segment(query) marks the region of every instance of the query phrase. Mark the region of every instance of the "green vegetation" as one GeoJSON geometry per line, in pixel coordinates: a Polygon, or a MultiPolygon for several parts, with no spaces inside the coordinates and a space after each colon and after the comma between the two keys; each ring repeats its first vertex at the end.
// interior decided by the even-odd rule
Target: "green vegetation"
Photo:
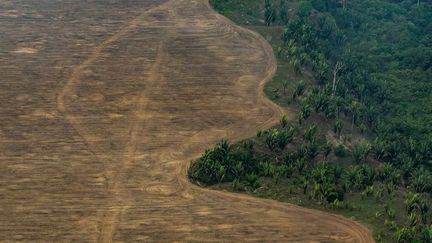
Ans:
{"type": "Polygon", "coordinates": [[[337,140],[338,135],[335,133],[328,137],[321,131],[317,125],[308,120],[301,123],[288,121],[285,115],[277,127],[264,131],[259,131],[256,137],[234,144],[224,140],[205,152],[200,159],[191,163],[189,177],[198,184],[205,186],[213,186],[233,191],[248,193],[258,196],[289,202],[303,206],[321,209],[342,214],[365,223],[373,230],[377,240],[388,241],[410,242],[414,239],[423,242],[429,242],[430,226],[432,222],[432,215],[430,210],[432,189],[432,173],[420,166],[409,165],[401,166],[390,163],[378,163],[376,159],[381,153],[379,149],[371,149],[374,145],[364,142],[351,149],[347,148],[337,140]]]}
{"type": "Polygon", "coordinates": [[[367,224],[373,230],[377,241],[394,242],[431,242],[432,220],[430,209],[432,189],[432,91],[432,2],[408,0],[309,0],[293,1],[276,0],[209,0],[216,10],[240,24],[259,32],[272,44],[278,59],[278,71],[274,79],[268,83],[265,92],[276,103],[298,113],[296,118],[283,116],[279,126],[266,131],[259,131],[256,137],[233,145],[223,140],[192,164],[189,173],[192,180],[203,185],[220,187],[339,213],[367,224]]]}

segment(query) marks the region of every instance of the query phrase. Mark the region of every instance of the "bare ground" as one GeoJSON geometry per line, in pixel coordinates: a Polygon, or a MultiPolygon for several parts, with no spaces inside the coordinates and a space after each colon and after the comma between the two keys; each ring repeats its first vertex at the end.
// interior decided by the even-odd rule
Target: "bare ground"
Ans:
{"type": "Polygon", "coordinates": [[[196,187],[187,181],[186,172],[190,160],[197,157],[204,149],[222,138],[239,139],[253,135],[257,129],[267,128],[276,123],[283,111],[264,97],[262,90],[264,83],[274,75],[276,64],[271,47],[257,34],[241,28],[213,12],[205,0],[88,1],[76,4],[65,1],[38,0],[14,1],[0,0],[0,74],[0,241],[303,241],[373,242],[370,232],[362,225],[341,217],[282,203],[196,187]]]}

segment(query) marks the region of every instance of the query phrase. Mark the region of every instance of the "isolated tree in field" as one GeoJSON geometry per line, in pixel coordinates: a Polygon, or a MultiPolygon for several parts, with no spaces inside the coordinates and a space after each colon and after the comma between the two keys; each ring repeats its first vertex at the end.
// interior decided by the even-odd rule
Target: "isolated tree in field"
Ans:
{"type": "Polygon", "coordinates": [[[286,2],[286,0],[280,0],[280,15],[279,13],[281,24],[285,24],[284,25],[288,24],[289,20],[288,12],[288,8],[286,2]]]}
{"type": "Polygon", "coordinates": [[[271,0],[265,0],[265,8],[264,12],[265,22],[267,26],[269,26],[273,23],[275,22],[276,18],[276,11],[273,6],[271,2],[271,0]]]}

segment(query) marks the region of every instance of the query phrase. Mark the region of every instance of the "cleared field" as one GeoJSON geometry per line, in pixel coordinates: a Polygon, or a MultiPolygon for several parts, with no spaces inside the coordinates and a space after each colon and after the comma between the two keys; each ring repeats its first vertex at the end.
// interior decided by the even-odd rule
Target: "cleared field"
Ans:
{"type": "Polygon", "coordinates": [[[276,64],[271,48],[259,35],[238,27],[212,11],[205,0],[135,1],[94,0],[80,2],[41,0],[10,1],[0,0],[0,175],[0,241],[221,241],[314,241],[373,242],[372,236],[365,227],[341,217],[286,204],[198,188],[187,181],[186,170],[190,159],[197,157],[204,149],[222,138],[237,139],[246,137],[277,122],[283,111],[263,97],[262,86],[275,73],[276,64]]]}

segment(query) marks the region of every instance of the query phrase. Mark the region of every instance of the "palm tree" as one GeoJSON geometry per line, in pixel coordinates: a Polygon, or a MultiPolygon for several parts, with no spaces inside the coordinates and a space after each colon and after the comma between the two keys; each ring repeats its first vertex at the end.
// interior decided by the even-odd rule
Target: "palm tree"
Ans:
{"type": "Polygon", "coordinates": [[[390,181],[390,183],[389,181],[386,185],[387,192],[390,197],[391,197],[395,194],[393,194],[395,189],[395,187],[394,183],[390,181]]]}
{"type": "Polygon", "coordinates": [[[377,189],[374,196],[376,197],[374,198],[378,201],[381,197],[382,198],[384,194],[384,189],[381,187],[377,189]]]}
{"type": "Polygon", "coordinates": [[[298,159],[297,158],[296,165],[296,166],[300,174],[302,173],[305,167],[306,163],[304,159],[302,158],[298,159]]]}
{"type": "Polygon", "coordinates": [[[275,173],[275,168],[273,164],[269,162],[262,162],[260,165],[262,172],[264,177],[272,177],[275,173]]]}
{"type": "Polygon", "coordinates": [[[310,116],[311,112],[311,106],[306,102],[302,102],[300,109],[299,118],[299,124],[300,124],[310,116]]]}
{"type": "Polygon", "coordinates": [[[426,201],[422,199],[420,202],[420,211],[422,218],[423,225],[424,224],[428,223],[427,222],[428,213],[429,209],[429,205],[426,201]]]}
{"type": "Polygon", "coordinates": [[[308,127],[305,133],[305,135],[304,135],[306,140],[310,142],[315,140],[318,132],[318,126],[316,124],[312,124],[312,125],[308,127]]]}
{"type": "Polygon", "coordinates": [[[407,199],[405,201],[406,208],[408,213],[410,214],[412,212],[416,209],[420,209],[420,207],[421,199],[420,194],[416,193],[410,193],[407,195],[407,199]]]}
{"type": "Polygon", "coordinates": [[[334,127],[334,132],[338,135],[339,139],[340,139],[343,126],[343,124],[341,120],[339,119],[338,118],[335,122],[334,127]]]}
{"type": "Polygon", "coordinates": [[[360,146],[356,146],[356,148],[355,146],[351,153],[354,159],[354,160],[357,164],[360,163],[361,160],[363,155],[360,146]]]}
{"type": "Polygon", "coordinates": [[[308,179],[305,177],[304,179],[303,177],[302,185],[303,189],[303,193],[306,194],[307,192],[307,190],[309,183],[308,179]]]}
{"type": "Polygon", "coordinates": [[[353,148],[355,149],[352,150],[352,154],[356,162],[358,163],[363,160],[363,162],[365,162],[370,151],[370,144],[366,143],[364,143],[360,145],[353,148]]]}
{"type": "Polygon", "coordinates": [[[287,144],[291,142],[293,138],[293,134],[286,131],[282,131],[281,133],[280,131],[277,137],[277,144],[280,150],[284,150],[287,144]]]}
{"type": "Polygon", "coordinates": [[[367,142],[365,142],[361,144],[362,156],[363,162],[366,162],[367,158],[370,153],[371,149],[371,145],[367,142]]]}
{"type": "Polygon", "coordinates": [[[329,105],[329,98],[325,92],[323,91],[319,91],[317,92],[313,92],[310,96],[314,109],[316,112],[325,111],[326,109],[329,105]]]}
{"type": "Polygon", "coordinates": [[[331,142],[327,141],[323,147],[322,150],[324,156],[324,160],[326,160],[329,154],[331,153],[332,149],[333,146],[331,142]]]}
{"type": "Polygon", "coordinates": [[[230,154],[232,147],[229,141],[225,140],[221,140],[221,141],[217,143],[213,151],[214,156],[217,161],[218,161],[223,165],[227,164],[230,154]]]}
{"type": "Polygon", "coordinates": [[[315,139],[313,140],[309,142],[308,142],[306,147],[307,149],[307,153],[310,159],[314,159],[317,155],[319,150],[318,147],[316,140],[315,139]]]}
{"type": "Polygon", "coordinates": [[[401,243],[404,242],[412,242],[412,241],[414,238],[415,232],[415,228],[409,227],[411,228],[405,227],[398,229],[395,234],[395,239],[396,241],[401,243]]]}
{"type": "Polygon", "coordinates": [[[280,125],[284,128],[287,126],[288,122],[288,117],[285,113],[285,116],[284,114],[280,120],[280,125]]]}
{"type": "Polygon", "coordinates": [[[242,176],[244,169],[243,163],[242,161],[238,161],[234,164],[235,165],[231,167],[231,173],[234,175],[235,179],[240,179],[241,175],[242,176]]]}
{"type": "Polygon", "coordinates": [[[278,143],[279,131],[277,129],[273,129],[267,132],[266,133],[265,142],[270,151],[274,152],[273,151],[275,150],[276,146],[278,143]]]}
{"type": "Polygon", "coordinates": [[[225,167],[223,165],[219,165],[218,169],[217,167],[216,175],[219,184],[222,182],[225,177],[226,173],[225,167]]]}
{"type": "Polygon", "coordinates": [[[371,106],[366,107],[365,112],[366,117],[367,121],[370,124],[368,125],[372,125],[375,119],[376,119],[377,113],[376,109],[375,107],[371,105],[371,106]]]}
{"type": "Polygon", "coordinates": [[[390,219],[394,219],[396,215],[396,211],[393,209],[390,208],[386,210],[387,217],[390,219]]]}
{"type": "Polygon", "coordinates": [[[279,88],[275,88],[271,91],[273,92],[273,97],[274,99],[278,99],[279,97],[279,88]]]}
{"type": "Polygon", "coordinates": [[[286,94],[286,90],[289,84],[288,80],[283,80],[282,82],[283,92],[284,96],[286,94]]]}
{"type": "Polygon", "coordinates": [[[415,175],[411,184],[414,188],[416,192],[421,193],[430,191],[428,192],[431,192],[432,190],[432,174],[428,171],[424,169],[419,169],[414,173],[415,175]]]}
{"type": "Polygon", "coordinates": [[[372,145],[371,149],[373,153],[375,158],[378,160],[379,160],[385,156],[386,150],[386,146],[387,146],[384,140],[377,138],[376,138],[372,144],[372,145]]]}
{"type": "Polygon", "coordinates": [[[356,101],[352,101],[350,104],[349,109],[350,107],[350,111],[352,115],[351,126],[352,129],[354,125],[354,124],[357,119],[358,115],[359,117],[360,108],[361,110],[361,105],[360,103],[356,101]]]}
{"type": "Polygon", "coordinates": [[[421,238],[422,242],[432,242],[432,224],[429,226],[425,226],[422,232],[422,234],[421,238]]]}
{"type": "Polygon", "coordinates": [[[274,22],[275,22],[276,18],[276,12],[273,6],[272,5],[270,0],[265,0],[265,10],[264,14],[266,25],[269,26],[274,22]]]}
{"type": "Polygon", "coordinates": [[[281,23],[285,25],[288,24],[289,18],[288,14],[288,10],[285,0],[280,0],[280,15],[279,13],[280,17],[281,23]]]}
{"type": "Polygon", "coordinates": [[[417,226],[418,222],[418,216],[415,212],[411,212],[408,217],[410,226],[413,227],[417,226]]]}
{"type": "Polygon", "coordinates": [[[294,91],[293,96],[293,101],[298,97],[302,95],[303,95],[304,92],[306,88],[306,84],[302,79],[297,85],[294,91]]]}
{"type": "Polygon", "coordinates": [[[253,174],[247,174],[245,178],[245,181],[247,185],[250,189],[254,190],[259,187],[260,187],[259,177],[255,174],[251,173],[253,174]]]}
{"type": "Polygon", "coordinates": [[[340,112],[342,107],[342,111],[345,105],[345,101],[342,97],[336,96],[332,98],[334,99],[333,100],[335,104],[336,108],[336,115],[339,119],[340,112]]]}
{"type": "Polygon", "coordinates": [[[232,183],[232,186],[233,190],[239,190],[241,185],[240,178],[235,178],[232,183]]]}

